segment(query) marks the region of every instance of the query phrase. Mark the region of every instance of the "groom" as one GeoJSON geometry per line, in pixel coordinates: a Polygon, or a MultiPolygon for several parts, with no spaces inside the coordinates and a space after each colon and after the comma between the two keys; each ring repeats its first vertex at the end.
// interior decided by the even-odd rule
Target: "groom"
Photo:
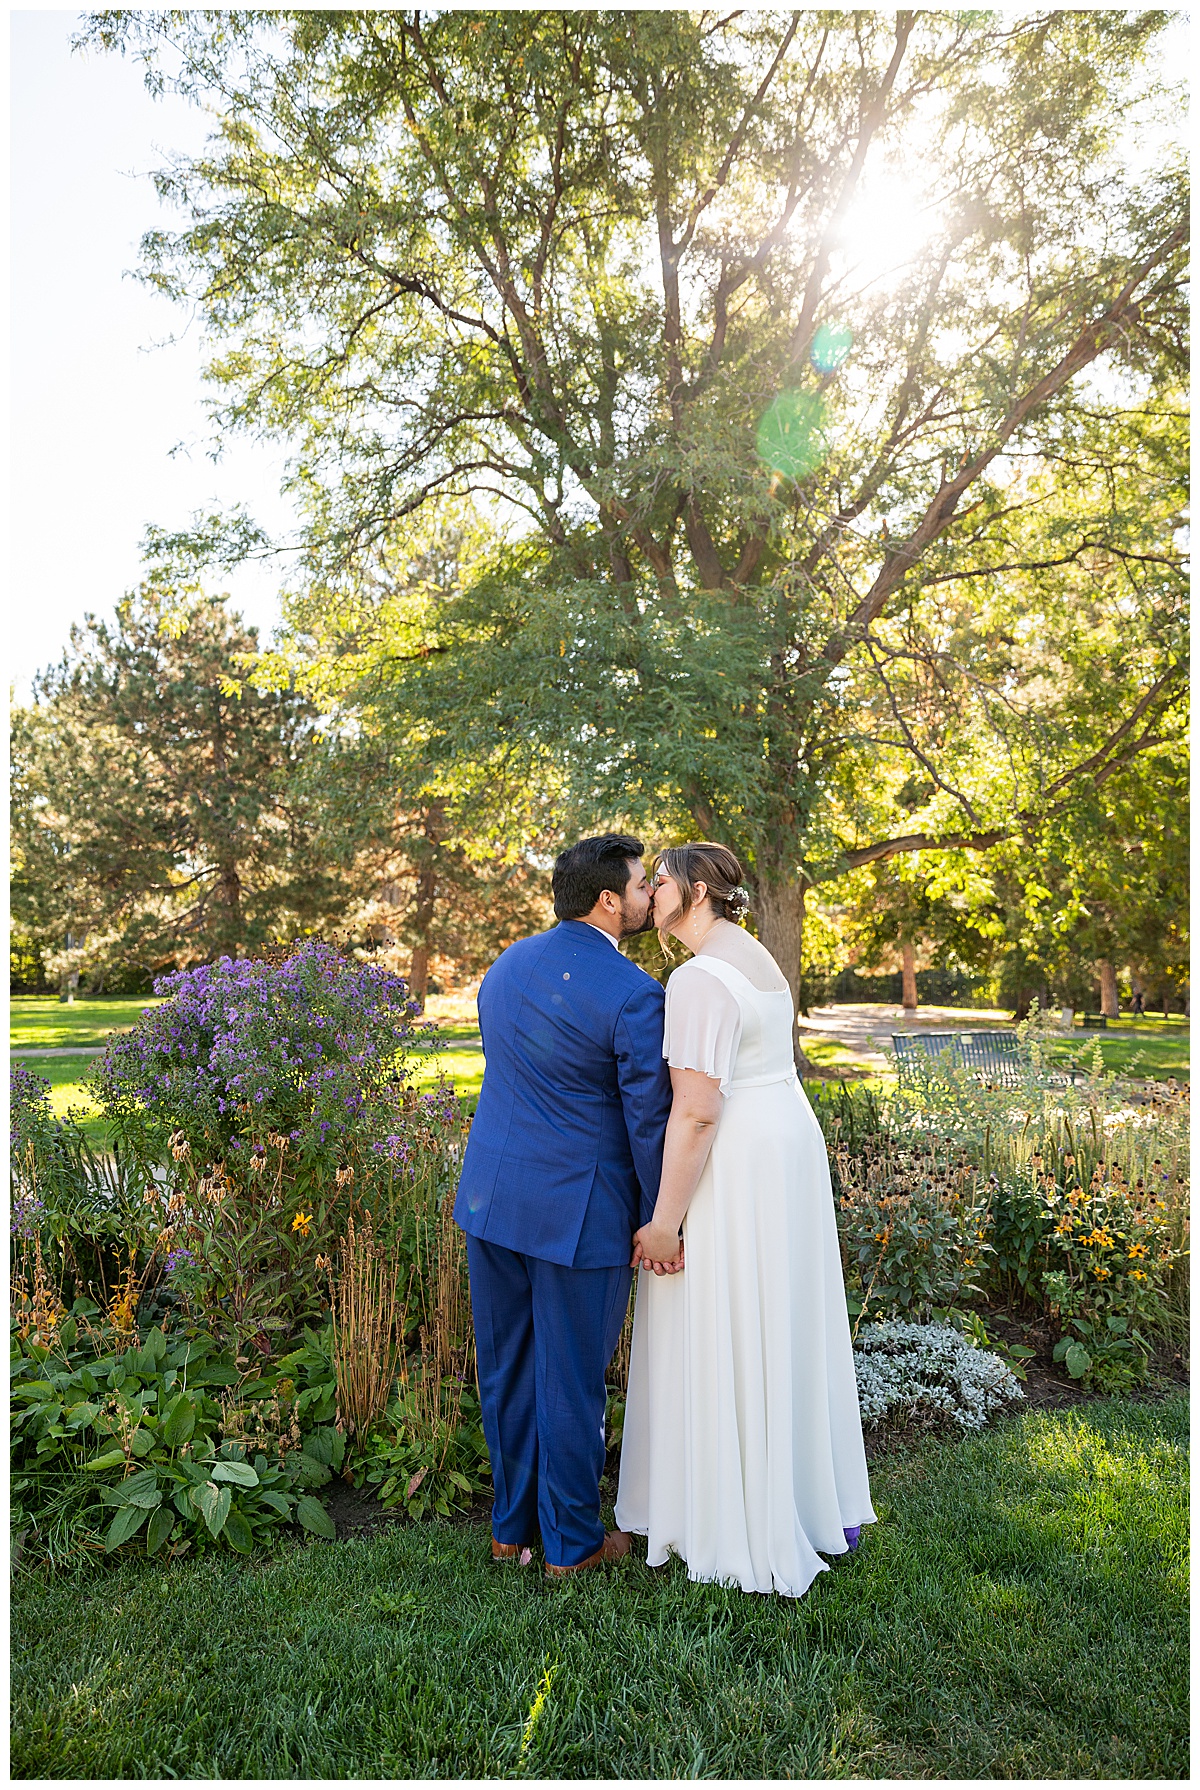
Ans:
{"type": "Polygon", "coordinates": [[[552,880],[557,927],[505,949],[481,984],[477,1008],[487,1067],[467,1147],[453,1216],[466,1234],[483,1422],[494,1479],[492,1558],[518,1558],[541,1532],[548,1575],[557,1578],[628,1553],[629,1537],[603,1531],[598,1486],[604,1462],[605,1373],[617,1343],[628,1303],[633,1232],[650,1219],[657,1193],[671,1090],[662,1055],[664,996],[661,985],[620,953],[618,941],[649,927],[652,899],[637,838],[611,834],[580,841],[557,857],[552,880]]]}

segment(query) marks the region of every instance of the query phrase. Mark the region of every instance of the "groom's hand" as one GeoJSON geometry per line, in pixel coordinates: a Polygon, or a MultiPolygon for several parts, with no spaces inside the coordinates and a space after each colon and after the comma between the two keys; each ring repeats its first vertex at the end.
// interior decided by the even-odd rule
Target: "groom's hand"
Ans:
{"type": "Polygon", "coordinates": [[[656,1274],[680,1272],[684,1265],[684,1252],[682,1240],[670,1227],[651,1220],[634,1234],[634,1266],[639,1264],[645,1269],[653,1268],[656,1274]]]}

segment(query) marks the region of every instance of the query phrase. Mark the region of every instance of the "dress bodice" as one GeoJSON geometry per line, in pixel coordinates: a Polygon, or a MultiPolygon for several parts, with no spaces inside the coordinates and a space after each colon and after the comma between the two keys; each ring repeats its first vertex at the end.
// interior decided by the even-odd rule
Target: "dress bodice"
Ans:
{"type": "Polygon", "coordinates": [[[663,1054],[672,1066],[694,1068],[719,1080],[723,1095],[735,1088],[789,1079],[795,1074],[793,1048],[794,1009],[789,989],[761,991],[740,970],[716,957],[698,956],[681,966],[668,981],[663,1054]]]}

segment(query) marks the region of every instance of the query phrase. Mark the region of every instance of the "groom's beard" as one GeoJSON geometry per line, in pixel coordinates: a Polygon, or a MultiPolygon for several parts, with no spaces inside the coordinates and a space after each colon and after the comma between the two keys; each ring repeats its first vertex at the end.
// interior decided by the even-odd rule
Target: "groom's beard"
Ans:
{"type": "Polygon", "coordinates": [[[622,912],[621,939],[631,937],[654,929],[653,912],[653,902],[648,907],[644,918],[639,922],[635,923],[622,903],[622,912]]]}

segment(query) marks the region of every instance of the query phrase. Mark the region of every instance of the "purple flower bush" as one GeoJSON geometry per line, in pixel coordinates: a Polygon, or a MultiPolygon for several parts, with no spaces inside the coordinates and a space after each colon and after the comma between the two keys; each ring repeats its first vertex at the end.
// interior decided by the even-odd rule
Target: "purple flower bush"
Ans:
{"type": "Polygon", "coordinates": [[[301,1159],[314,1159],[401,1129],[411,1058],[428,1038],[403,979],[377,966],[349,961],[324,944],[304,944],[282,965],[231,959],[162,977],[154,985],[164,1004],[148,1011],[133,1032],[111,1041],[96,1080],[104,1105],[119,1128],[163,1139],[182,1133],[191,1151],[226,1156],[283,1135],[301,1159]]]}
{"type": "Polygon", "coordinates": [[[352,1206],[369,1212],[376,1236],[407,1254],[415,1242],[412,1202],[432,1176],[444,1190],[456,1165],[463,1121],[451,1090],[419,1096],[411,1085],[414,1066],[431,1045],[434,1028],[421,1023],[403,978],[314,942],[300,946],[283,964],[227,959],[162,978],[154,985],[164,1004],[147,1010],[132,1033],[111,1040],[94,1082],[122,1151],[158,1168],[155,1220],[168,1292],[190,1321],[198,1321],[235,1347],[267,1347],[272,1332],[288,1332],[321,1314],[327,1284],[317,1261],[334,1252],[352,1206]]]}

